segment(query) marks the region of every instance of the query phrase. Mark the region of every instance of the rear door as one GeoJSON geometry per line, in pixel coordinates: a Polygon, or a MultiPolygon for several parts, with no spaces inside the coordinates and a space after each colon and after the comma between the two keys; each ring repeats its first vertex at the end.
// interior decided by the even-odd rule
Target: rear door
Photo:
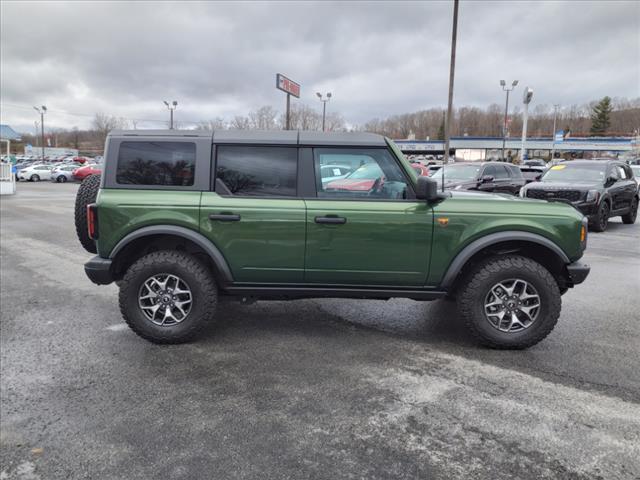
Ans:
{"type": "Polygon", "coordinates": [[[307,206],[307,236],[305,262],[305,282],[320,284],[406,286],[423,286],[426,280],[433,226],[433,211],[425,201],[415,200],[411,182],[393,154],[385,148],[324,148],[304,149],[303,160],[313,162],[313,168],[305,169],[313,179],[315,197],[305,199],[307,206]],[[333,164],[347,165],[354,170],[342,179],[325,182],[322,176],[322,166],[333,164]]]}
{"type": "Polygon", "coordinates": [[[231,270],[235,283],[298,283],[303,281],[305,238],[305,204],[297,193],[298,148],[294,145],[220,145],[215,147],[212,190],[202,194],[200,214],[200,229],[223,254],[231,270]]]}

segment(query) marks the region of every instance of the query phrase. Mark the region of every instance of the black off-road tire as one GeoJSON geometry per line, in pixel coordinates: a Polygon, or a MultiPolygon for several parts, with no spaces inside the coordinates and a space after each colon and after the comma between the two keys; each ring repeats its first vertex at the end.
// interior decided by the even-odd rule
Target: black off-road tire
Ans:
{"type": "Polygon", "coordinates": [[[497,349],[523,349],[535,345],[546,337],[554,328],[560,315],[561,305],[561,294],[555,279],[548,270],[538,263],[528,258],[516,255],[491,257],[477,265],[464,279],[457,296],[459,313],[473,336],[480,344],[497,349]],[[515,278],[521,279],[531,284],[537,291],[540,298],[540,310],[534,322],[527,328],[518,332],[504,332],[497,329],[489,322],[484,312],[485,299],[490,290],[496,283],[515,278]]]}
{"type": "Polygon", "coordinates": [[[119,306],[124,319],[131,329],[141,337],[154,343],[163,344],[174,344],[187,342],[193,339],[215,314],[217,302],[217,289],[214,277],[210,269],[192,255],[181,251],[169,251],[165,250],[151,253],[137,260],[127,271],[120,286],[119,295],[119,306]],[[179,324],[161,326],[155,324],[146,317],[139,305],[139,296],[142,285],[151,277],[160,274],[170,274],[175,275],[184,280],[191,290],[193,306],[186,316],[179,324]]]}
{"type": "Polygon", "coordinates": [[[84,249],[91,253],[97,253],[96,242],[89,237],[87,225],[87,205],[95,203],[100,186],[101,175],[97,174],[86,176],[77,190],[75,205],[75,227],[78,238],[84,249]]]}
{"type": "Polygon", "coordinates": [[[624,224],[634,224],[636,220],[638,209],[638,197],[635,197],[632,202],[629,212],[621,217],[624,224]]]}
{"type": "Polygon", "coordinates": [[[599,207],[597,215],[592,224],[590,229],[595,232],[604,232],[608,226],[608,222],[610,210],[609,202],[603,201],[599,207]]]}

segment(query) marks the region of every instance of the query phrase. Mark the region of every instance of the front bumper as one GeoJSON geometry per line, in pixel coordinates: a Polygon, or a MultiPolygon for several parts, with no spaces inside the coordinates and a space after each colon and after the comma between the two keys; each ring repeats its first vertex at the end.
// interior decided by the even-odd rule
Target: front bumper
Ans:
{"type": "Polygon", "coordinates": [[[576,261],[567,265],[566,268],[568,273],[569,281],[572,285],[580,284],[585,280],[588,275],[590,271],[590,266],[580,261],[576,261]]]}
{"type": "Polygon", "coordinates": [[[114,280],[113,274],[111,270],[112,264],[111,259],[106,259],[99,256],[95,256],[85,263],[85,272],[88,278],[94,283],[100,285],[104,285],[112,283],[114,280]]]}
{"type": "Polygon", "coordinates": [[[572,203],[572,205],[584,215],[588,217],[591,220],[593,216],[597,215],[599,203],[595,202],[581,202],[579,203],[572,203]]]}

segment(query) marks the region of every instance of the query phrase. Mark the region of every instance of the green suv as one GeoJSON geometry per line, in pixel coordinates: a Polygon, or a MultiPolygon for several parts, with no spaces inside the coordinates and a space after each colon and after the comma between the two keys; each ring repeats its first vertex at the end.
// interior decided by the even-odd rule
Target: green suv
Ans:
{"type": "Polygon", "coordinates": [[[224,304],[218,305],[218,299],[234,297],[242,301],[335,297],[369,299],[409,298],[414,300],[457,299],[460,314],[480,343],[497,348],[524,348],[539,342],[553,329],[561,311],[561,294],[586,278],[590,268],[579,262],[586,247],[587,221],[569,204],[486,193],[440,192],[437,182],[427,177],[418,177],[392,140],[371,133],[327,133],[300,131],[113,131],[107,138],[103,175],[86,178],[76,197],[76,228],[82,245],[97,255],[85,264],[86,275],[96,284],[118,283],[120,309],[127,323],[140,336],[157,343],[177,343],[191,339],[211,319],[224,314],[224,304]]]}

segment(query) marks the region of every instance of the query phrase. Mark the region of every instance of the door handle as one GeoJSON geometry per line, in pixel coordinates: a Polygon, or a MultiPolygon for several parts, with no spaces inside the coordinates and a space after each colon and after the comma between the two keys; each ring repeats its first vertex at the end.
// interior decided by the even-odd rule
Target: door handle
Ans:
{"type": "Polygon", "coordinates": [[[210,214],[208,218],[212,221],[231,222],[240,221],[241,217],[240,215],[228,213],[224,213],[222,214],[210,214]]]}
{"type": "Polygon", "coordinates": [[[314,219],[315,223],[322,224],[345,224],[347,221],[347,219],[343,217],[331,216],[316,216],[314,219]]]}

